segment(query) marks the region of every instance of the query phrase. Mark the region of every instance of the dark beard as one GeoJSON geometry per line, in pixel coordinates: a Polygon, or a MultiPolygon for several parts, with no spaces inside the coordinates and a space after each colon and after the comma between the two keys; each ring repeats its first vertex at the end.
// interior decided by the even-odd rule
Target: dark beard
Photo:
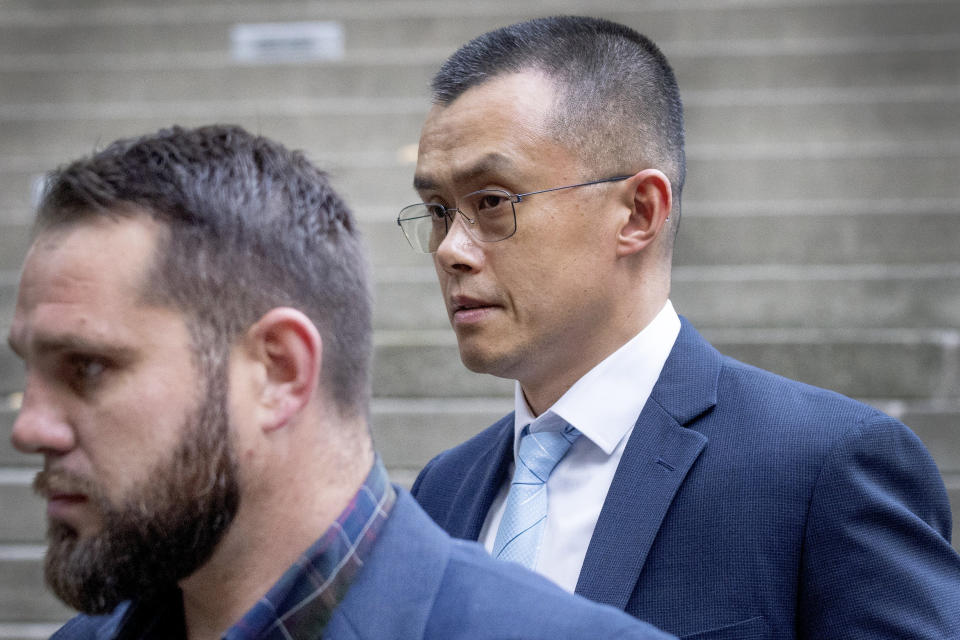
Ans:
{"type": "Polygon", "coordinates": [[[40,472],[33,485],[42,496],[51,485],[80,488],[102,515],[103,529],[91,538],[80,539],[74,529],[63,522],[51,521],[48,530],[49,544],[45,560],[45,577],[50,588],[66,604],[86,614],[108,613],[126,599],[146,600],[175,588],[179,581],[192,574],[208,560],[235,516],[239,503],[236,461],[232,450],[226,394],[226,377],[219,372],[208,378],[204,395],[196,411],[187,418],[182,438],[170,457],[162,460],[145,476],[145,480],[131,490],[118,508],[111,505],[97,486],[90,480],[56,472],[40,472]]]}

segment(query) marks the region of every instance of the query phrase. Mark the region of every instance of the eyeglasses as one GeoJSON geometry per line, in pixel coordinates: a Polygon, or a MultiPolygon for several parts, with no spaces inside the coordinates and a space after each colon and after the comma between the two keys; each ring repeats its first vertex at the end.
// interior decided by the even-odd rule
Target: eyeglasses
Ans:
{"type": "Polygon", "coordinates": [[[515,206],[527,196],[579,187],[625,180],[632,176],[617,176],[593,181],[518,194],[514,194],[498,189],[479,190],[468,194],[459,199],[456,207],[450,208],[438,203],[418,203],[403,208],[398,215],[397,221],[411,247],[418,252],[432,253],[437,250],[453,223],[455,214],[459,213],[465,222],[465,229],[473,239],[484,242],[494,242],[506,239],[515,234],[517,228],[515,206]]]}

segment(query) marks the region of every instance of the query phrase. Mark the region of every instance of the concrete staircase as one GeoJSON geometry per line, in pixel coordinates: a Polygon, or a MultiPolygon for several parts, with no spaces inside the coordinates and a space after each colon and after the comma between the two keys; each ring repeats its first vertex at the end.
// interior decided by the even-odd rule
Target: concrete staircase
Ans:
{"type": "MultiPolygon", "coordinates": [[[[912,0],[630,0],[448,3],[434,0],[286,2],[0,0],[0,331],[6,333],[13,310],[17,271],[27,244],[32,194],[42,171],[119,138],[176,123],[236,122],[302,149],[328,170],[364,225],[376,282],[376,352],[373,419],[378,445],[396,480],[408,484],[431,455],[468,437],[511,408],[510,382],[469,373],[460,365],[428,258],[410,252],[393,220],[399,207],[416,199],[410,185],[419,128],[428,106],[428,79],[443,59],[465,40],[491,28],[536,15],[588,12],[628,23],[660,42],[677,71],[687,111],[689,170],[673,294],[674,304],[722,350],[745,361],[865,400],[903,419],[925,440],[944,474],[960,531],[960,2],[912,0]],[[345,46],[343,59],[308,63],[240,64],[230,55],[230,30],[235,23],[330,20],[342,23],[345,46]]],[[[22,365],[0,346],[0,640],[46,637],[70,613],[44,591],[39,568],[43,550],[43,506],[28,490],[38,462],[12,451],[8,441],[22,383],[22,365]]]]}

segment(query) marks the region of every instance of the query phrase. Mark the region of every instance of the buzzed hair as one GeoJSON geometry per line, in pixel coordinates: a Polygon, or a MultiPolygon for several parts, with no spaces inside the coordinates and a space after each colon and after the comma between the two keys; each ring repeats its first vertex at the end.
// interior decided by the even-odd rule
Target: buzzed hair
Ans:
{"type": "Polygon", "coordinates": [[[219,370],[231,344],[270,309],[285,305],[304,312],[318,328],[323,341],[321,381],[343,415],[363,415],[367,412],[371,348],[371,306],[365,258],[356,221],[323,172],[311,164],[303,154],[234,126],[219,125],[190,129],[175,127],[149,135],[118,141],[99,152],[58,169],[47,176],[46,188],[38,209],[35,233],[79,223],[92,216],[120,217],[146,213],[170,231],[159,243],[143,295],[148,301],[177,308],[186,315],[202,368],[207,372],[219,370]]]}
{"type": "Polygon", "coordinates": [[[559,16],[534,19],[488,32],[467,43],[446,60],[432,81],[434,103],[446,107],[469,89],[504,74],[539,71],[554,82],[560,94],[552,125],[557,139],[576,151],[584,162],[612,175],[651,167],[661,169],[671,181],[674,198],[674,215],[678,217],[680,197],[685,177],[684,131],[682,105],[674,73],[665,57],[652,41],[629,27],[604,19],[573,16],[559,16]]]}

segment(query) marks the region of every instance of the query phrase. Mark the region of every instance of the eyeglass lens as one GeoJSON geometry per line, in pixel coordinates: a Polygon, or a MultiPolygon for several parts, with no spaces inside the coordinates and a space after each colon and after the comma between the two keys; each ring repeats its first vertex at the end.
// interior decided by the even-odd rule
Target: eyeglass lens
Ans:
{"type": "Polygon", "coordinates": [[[438,204],[425,203],[410,206],[403,209],[399,218],[401,226],[414,248],[422,252],[431,253],[436,251],[453,222],[453,217],[459,212],[467,232],[477,240],[489,242],[505,239],[515,233],[516,223],[511,195],[507,192],[496,190],[481,190],[467,195],[460,199],[458,209],[448,209],[438,204]]]}

